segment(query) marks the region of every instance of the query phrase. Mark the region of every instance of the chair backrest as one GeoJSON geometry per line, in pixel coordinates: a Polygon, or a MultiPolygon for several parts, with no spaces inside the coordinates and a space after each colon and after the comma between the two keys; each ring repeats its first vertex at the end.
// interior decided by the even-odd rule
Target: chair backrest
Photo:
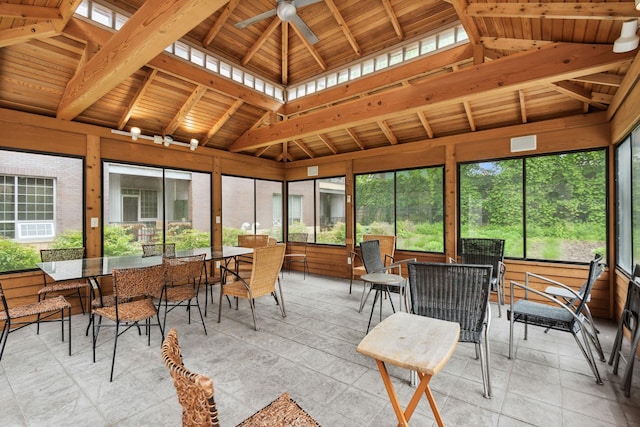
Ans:
{"type": "Polygon", "coordinates": [[[249,234],[247,235],[238,235],[237,238],[238,246],[243,247],[257,248],[258,247],[269,246],[269,236],[264,234],[249,234]]]}
{"type": "Polygon", "coordinates": [[[83,247],[75,247],[73,248],[45,249],[40,250],[41,261],[46,262],[63,261],[67,260],[80,259],[84,258],[85,248],[83,247]]]}
{"type": "Polygon", "coordinates": [[[0,282],[0,298],[2,301],[2,308],[5,318],[5,320],[10,318],[9,317],[9,310],[5,295],[2,286],[0,282]]]}
{"type": "Polygon", "coordinates": [[[632,330],[637,326],[640,319],[640,283],[636,280],[629,280],[627,296],[621,319],[627,329],[632,330]]]}
{"type": "Polygon", "coordinates": [[[306,249],[308,241],[309,233],[289,233],[288,237],[289,251],[291,253],[295,252],[300,253],[306,253],[306,249]]]}
{"type": "Polygon", "coordinates": [[[380,242],[377,240],[367,240],[362,242],[361,242],[360,246],[362,259],[366,272],[369,273],[384,272],[384,262],[381,256],[380,251],[380,242]]]}
{"type": "Polygon", "coordinates": [[[206,426],[219,427],[217,406],[214,400],[214,394],[213,381],[206,376],[192,372],[184,367],[176,330],[172,328],[163,342],[161,351],[163,362],[168,369],[177,392],[178,400],[182,407],[182,426],[206,426]]]}
{"type": "Polygon", "coordinates": [[[475,238],[462,238],[460,244],[460,249],[461,263],[464,264],[491,265],[493,268],[493,277],[498,277],[500,272],[499,263],[504,261],[504,251],[505,239],[475,238]]]}
{"type": "Polygon", "coordinates": [[[372,240],[378,240],[380,249],[380,256],[385,266],[392,261],[395,251],[395,243],[396,237],[393,235],[374,235],[371,234],[367,235],[363,235],[363,241],[372,240]]]}
{"type": "Polygon", "coordinates": [[[113,269],[112,274],[113,278],[114,294],[117,303],[119,299],[127,299],[139,297],[150,297],[161,298],[165,280],[165,268],[164,264],[160,264],[152,266],[135,268],[113,269]]]}
{"type": "Polygon", "coordinates": [[[163,258],[163,263],[165,266],[165,279],[167,283],[172,284],[185,284],[183,283],[199,284],[201,278],[204,270],[205,253],[197,255],[173,258],[163,258]]]}
{"type": "Polygon", "coordinates": [[[143,253],[143,257],[157,256],[170,257],[176,257],[176,250],[175,243],[167,243],[165,244],[142,244],[143,253]]]}
{"type": "Polygon", "coordinates": [[[254,249],[251,279],[250,278],[249,285],[254,298],[271,293],[275,291],[275,284],[278,279],[282,265],[286,247],[285,244],[276,244],[278,245],[259,247],[254,249]]]}
{"type": "Polygon", "coordinates": [[[460,324],[460,341],[480,343],[487,310],[492,273],[492,267],[488,265],[477,265],[442,263],[408,262],[409,286],[411,301],[411,312],[418,315],[456,322],[460,324]]]}
{"type": "Polygon", "coordinates": [[[582,313],[585,305],[589,299],[593,286],[604,270],[605,266],[602,262],[603,256],[600,254],[596,254],[590,262],[588,275],[586,280],[578,292],[581,296],[581,299],[574,305],[576,314],[582,313]]]}

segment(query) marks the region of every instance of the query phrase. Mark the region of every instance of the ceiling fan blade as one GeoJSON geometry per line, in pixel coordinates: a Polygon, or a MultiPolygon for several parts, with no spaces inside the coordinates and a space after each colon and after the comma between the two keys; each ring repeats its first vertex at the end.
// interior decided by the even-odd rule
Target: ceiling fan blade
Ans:
{"type": "Polygon", "coordinates": [[[272,17],[276,15],[276,9],[273,9],[262,13],[255,16],[239,22],[234,25],[237,28],[243,29],[244,28],[255,23],[270,17],[272,17]]]}
{"type": "Polygon", "coordinates": [[[311,45],[313,45],[319,42],[319,39],[302,19],[296,14],[290,21],[291,24],[296,26],[300,32],[311,45]]]}
{"type": "Polygon", "coordinates": [[[322,0],[293,0],[293,3],[296,8],[300,8],[305,6],[321,2],[322,0]]]}

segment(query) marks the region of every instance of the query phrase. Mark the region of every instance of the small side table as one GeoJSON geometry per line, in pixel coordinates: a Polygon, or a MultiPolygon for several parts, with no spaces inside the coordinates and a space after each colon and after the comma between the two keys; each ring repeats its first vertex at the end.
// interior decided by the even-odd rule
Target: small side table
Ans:
{"type": "MultiPolygon", "coordinates": [[[[395,308],[389,292],[390,287],[398,288],[400,292],[401,298],[403,295],[403,288],[406,279],[402,275],[387,273],[367,273],[359,278],[366,283],[370,283],[371,289],[375,288],[374,300],[372,306],[369,321],[367,328],[367,334],[369,331],[373,313],[378,298],[380,298],[380,320],[382,320],[382,292],[386,292],[388,296],[393,311],[395,314],[395,308]]],[[[362,303],[359,311],[362,311],[365,299],[362,303]]]]}
{"type": "Polygon", "coordinates": [[[358,352],[375,359],[389,397],[400,426],[408,426],[408,422],[414,411],[422,394],[425,394],[439,427],[444,425],[429,385],[431,378],[443,368],[455,350],[459,338],[460,328],[458,322],[452,322],[401,312],[397,312],[384,320],[373,328],[360,343],[357,348],[358,352]],[[403,412],[385,364],[386,362],[399,367],[417,371],[420,382],[407,407],[403,412]]]}

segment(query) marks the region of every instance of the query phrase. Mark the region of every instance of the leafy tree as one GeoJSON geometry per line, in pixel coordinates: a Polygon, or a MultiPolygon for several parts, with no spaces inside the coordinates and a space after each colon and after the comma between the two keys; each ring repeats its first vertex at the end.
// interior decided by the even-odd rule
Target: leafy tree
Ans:
{"type": "Polygon", "coordinates": [[[0,237],[0,272],[23,270],[35,268],[40,261],[39,251],[35,248],[31,246],[21,244],[12,240],[0,237]]]}

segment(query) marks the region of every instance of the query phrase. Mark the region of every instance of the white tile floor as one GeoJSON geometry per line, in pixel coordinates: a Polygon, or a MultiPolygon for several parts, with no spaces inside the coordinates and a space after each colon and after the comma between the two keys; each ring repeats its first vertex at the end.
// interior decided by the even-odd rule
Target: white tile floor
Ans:
{"type": "MultiPolygon", "coordinates": [[[[286,391],[323,426],[395,426],[396,421],[375,363],[354,350],[366,331],[369,306],[359,315],[360,285],[354,287],[354,294],[348,295],[348,281],[322,277],[285,273],[283,283],[287,317],[282,319],[272,298],[257,299],[258,332],[253,330],[251,316],[246,301],[241,301],[239,312],[224,305],[222,323],[216,323],[218,304],[210,305],[206,322],[209,335],[205,336],[199,320],[187,325],[185,310],[178,309],[170,313],[166,326],[177,328],[186,367],[212,377],[222,426],[233,426],[286,391]]],[[[100,336],[96,364],[92,363],[90,338],[83,335],[89,317],[77,314],[73,319],[73,353],[68,357],[66,343],[61,343],[58,324],[44,325],[39,336],[32,327],[11,334],[0,367],[0,426],[180,426],[181,412],[169,375],[160,358],[160,335],[154,329],[150,346],[134,330],[122,335],[119,341],[114,382],[108,382],[114,332],[107,328],[100,336]]],[[[491,334],[493,399],[483,399],[479,364],[472,345],[459,344],[454,355],[442,372],[433,378],[431,385],[447,426],[640,426],[640,362],[636,366],[631,397],[627,399],[619,389],[620,379],[605,362],[597,362],[605,384],[597,384],[571,336],[565,333],[530,328],[530,339],[524,342],[522,325],[517,325],[516,358],[508,360],[508,320],[499,317],[494,306],[491,334]]],[[[402,404],[406,404],[413,391],[408,382],[409,372],[390,368],[402,404]]],[[[434,421],[426,399],[422,399],[411,421],[411,426],[432,426],[434,421]]],[[[615,336],[615,325],[610,322],[597,322],[607,359],[615,336]]],[[[391,312],[385,300],[384,315],[391,312]]]]}

